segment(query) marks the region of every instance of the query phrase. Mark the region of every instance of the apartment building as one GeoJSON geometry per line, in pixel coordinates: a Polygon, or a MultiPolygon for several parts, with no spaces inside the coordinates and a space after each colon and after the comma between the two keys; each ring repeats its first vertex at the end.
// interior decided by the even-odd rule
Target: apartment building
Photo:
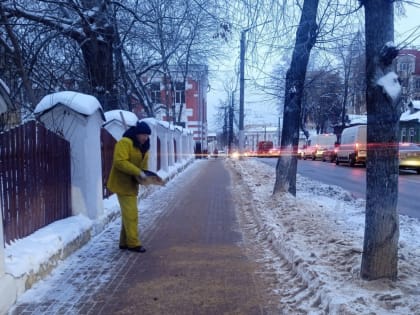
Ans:
{"type": "MultiPolygon", "coordinates": [[[[170,122],[192,130],[193,134],[193,139],[196,144],[197,149],[201,151],[207,150],[207,136],[208,132],[207,115],[208,70],[208,65],[189,65],[188,73],[185,75],[184,70],[174,66],[170,68],[170,79],[162,73],[155,73],[149,77],[145,76],[144,79],[147,83],[149,95],[154,107],[155,118],[161,120],[170,122]]],[[[145,115],[144,106],[140,103],[132,109],[140,119],[145,115]]]]}
{"type": "Polygon", "coordinates": [[[400,79],[402,87],[402,98],[405,109],[411,100],[420,100],[420,49],[402,49],[399,53],[395,60],[395,69],[400,79]]]}

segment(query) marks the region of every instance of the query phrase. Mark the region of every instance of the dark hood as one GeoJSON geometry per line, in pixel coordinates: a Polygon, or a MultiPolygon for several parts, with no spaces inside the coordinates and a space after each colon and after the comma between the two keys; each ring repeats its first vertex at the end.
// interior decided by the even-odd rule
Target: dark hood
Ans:
{"type": "Polygon", "coordinates": [[[141,144],[138,140],[136,136],[138,134],[137,129],[134,125],[124,132],[123,137],[125,137],[131,139],[133,142],[134,147],[137,147],[144,155],[150,148],[150,139],[148,139],[142,146],[141,144]]]}

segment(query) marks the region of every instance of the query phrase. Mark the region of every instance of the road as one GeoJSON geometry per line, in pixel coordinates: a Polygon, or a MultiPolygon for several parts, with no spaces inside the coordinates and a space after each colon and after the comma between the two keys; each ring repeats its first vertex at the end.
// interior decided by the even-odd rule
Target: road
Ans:
{"type": "MultiPolygon", "coordinates": [[[[348,191],[359,198],[365,198],[366,182],[365,167],[361,166],[351,167],[344,165],[337,166],[333,163],[319,161],[305,160],[298,160],[298,173],[303,176],[326,184],[339,186],[348,191]]],[[[420,191],[420,176],[414,172],[406,171],[401,171],[399,178],[399,185],[398,208],[400,213],[411,217],[420,218],[420,212],[418,192],[420,191]]],[[[275,167],[278,159],[272,159],[266,158],[261,160],[266,163],[275,167]]]]}

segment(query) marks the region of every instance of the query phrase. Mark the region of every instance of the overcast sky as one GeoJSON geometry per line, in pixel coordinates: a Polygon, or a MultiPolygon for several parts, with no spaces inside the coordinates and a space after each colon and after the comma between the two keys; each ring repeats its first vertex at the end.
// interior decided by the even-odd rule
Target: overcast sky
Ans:
{"type": "MultiPolygon", "coordinates": [[[[208,97],[208,120],[210,132],[218,132],[217,121],[221,120],[216,118],[217,109],[220,105],[220,101],[226,100],[228,98],[223,85],[228,78],[234,77],[235,69],[239,69],[239,41],[236,49],[230,49],[230,58],[226,58],[224,62],[220,61],[215,65],[210,65],[210,72],[209,83],[211,87],[208,97]]],[[[278,122],[278,113],[276,101],[269,95],[262,95],[252,88],[252,85],[245,82],[245,103],[244,107],[245,115],[245,125],[252,123],[255,124],[277,126],[278,122]]],[[[395,17],[395,37],[396,43],[400,43],[405,38],[417,27],[420,25],[418,17],[420,16],[420,8],[407,7],[406,17],[395,17]]],[[[239,87],[236,86],[237,90],[235,98],[237,103],[239,99],[239,87]]],[[[414,44],[420,48],[420,38],[417,38],[414,44]]],[[[420,30],[416,32],[420,34],[420,30]]],[[[263,81],[258,84],[263,84],[263,81]]],[[[249,71],[247,67],[246,72],[249,71]]]]}

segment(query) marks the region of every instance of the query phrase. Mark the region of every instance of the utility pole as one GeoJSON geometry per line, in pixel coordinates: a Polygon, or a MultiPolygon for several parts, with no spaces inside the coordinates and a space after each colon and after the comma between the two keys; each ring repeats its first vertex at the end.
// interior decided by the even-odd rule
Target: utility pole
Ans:
{"type": "Polygon", "coordinates": [[[234,118],[234,93],[232,90],[231,97],[231,103],[229,109],[229,128],[228,147],[228,154],[231,154],[232,148],[232,144],[234,136],[233,124],[234,118]]]}
{"type": "Polygon", "coordinates": [[[244,152],[244,86],[245,80],[244,76],[245,62],[245,49],[246,51],[245,42],[245,36],[247,32],[254,28],[271,22],[271,20],[260,24],[252,26],[241,31],[240,46],[240,85],[239,108],[239,152],[241,157],[244,152]]]}
{"type": "Polygon", "coordinates": [[[239,152],[241,157],[244,152],[244,71],[245,61],[244,63],[245,55],[245,33],[251,29],[249,28],[247,29],[246,29],[241,32],[240,47],[240,86],[239,109],[239,152]]]}

